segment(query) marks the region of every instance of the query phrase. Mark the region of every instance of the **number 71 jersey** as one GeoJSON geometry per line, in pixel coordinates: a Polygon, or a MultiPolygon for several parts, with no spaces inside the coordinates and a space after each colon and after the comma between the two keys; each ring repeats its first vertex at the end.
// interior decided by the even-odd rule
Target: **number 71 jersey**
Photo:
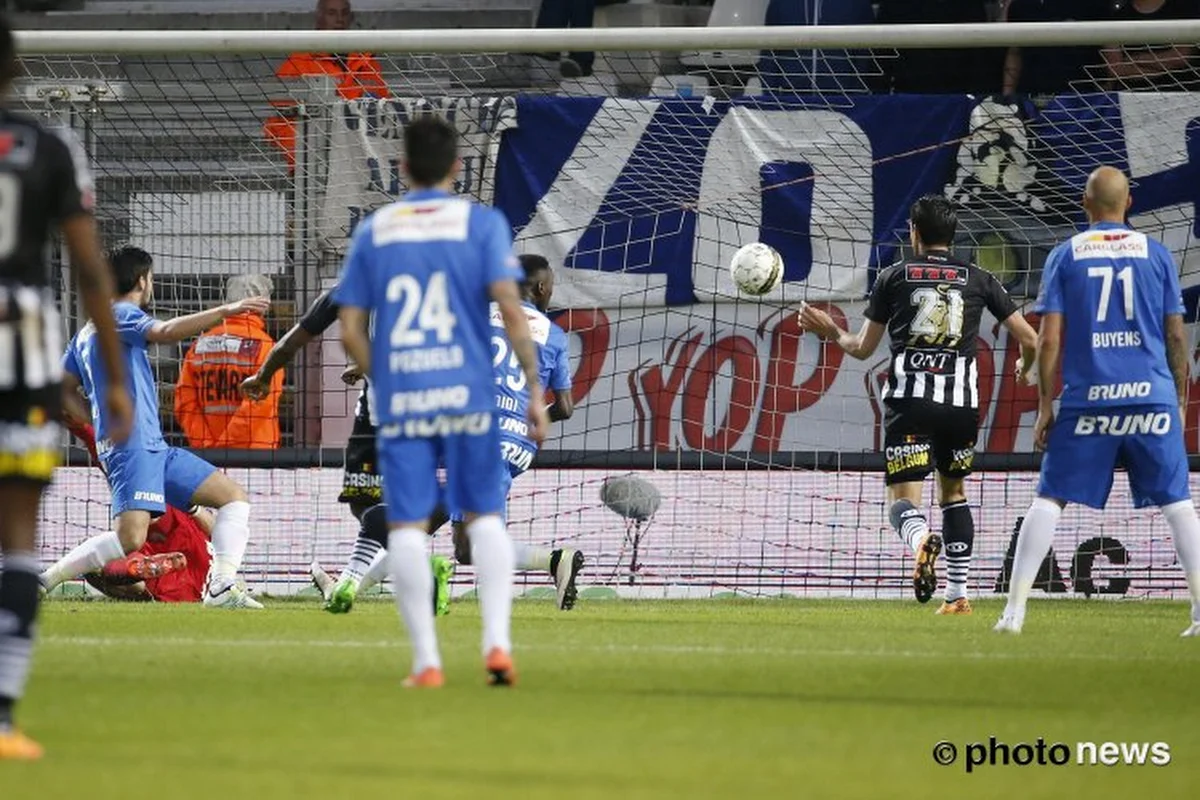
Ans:
{"type": "Polygon", "coordinates": [[[886,325],[889,332],[892,361],[883,395],[885,401],[920,400],[958,408],[979,408],[978,371],[976,363],[977,337],[985,307],[1001,322],[1018,310],[1004,288],[991,273],[946,253],[932,253],[895,263],[879,274],[864,313],[867,319],[886,325]]]}
{"type": "Polygon", "coordinates": [[[1064,383],[1061,407],[1160,405],[1174,407],[1177,403],[1176,390],[1167,359],[1165,341],[1165,317],[1184,313],[1176,266],[1168,250],[1159,242],[1117,223],[1100,223],[1054,248],[1045,262],[1041,288],[1035,309],[1040,314],[1057,313],[1063,316],[1062,370],[1064,383]]]}

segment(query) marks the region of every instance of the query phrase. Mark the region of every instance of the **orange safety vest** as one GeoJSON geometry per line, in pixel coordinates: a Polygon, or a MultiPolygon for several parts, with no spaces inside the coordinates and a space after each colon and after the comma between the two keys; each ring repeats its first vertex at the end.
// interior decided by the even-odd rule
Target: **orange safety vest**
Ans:
{"type": "MultiPolygon", "coordinates": [[[[359,99],[365,96],[387,98],[389,93],[376,57],[368,53],[352,53],[342,57],[328,54],[294,53],[277,69],[276,74],[280,79],[326,76],[336,79],[338,97],[349,100],[359,99]]],[[[278,115],[270,118],[264,124],[264,135],[268,140],[285,152],[290,167],[294,167],[295,137],[295,122],[286,116],[278,115]]],[[[294,105],[290,101],[273,103],[276,107],[294,105]]]]}
{"type": "Polygon", "coordinates": [[[273,375],[267,397],[257,402],[244,398],[239,390],[242,381],[254,374],[265,361],[274,341],[266,332],[263,317],[247,313],[231,317],[203,334],[190,347],[182,365],[174,399],[176,417],[191,446],[197,448],[272,449],[278,447],[280,439],[278,409],[284,375],[282,370],[273,375]]]}

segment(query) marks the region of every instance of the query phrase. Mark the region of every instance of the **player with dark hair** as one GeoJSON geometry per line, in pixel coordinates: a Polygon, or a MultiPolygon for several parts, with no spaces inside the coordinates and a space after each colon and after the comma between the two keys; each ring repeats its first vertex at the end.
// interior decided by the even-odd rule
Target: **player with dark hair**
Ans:
{"type": "Polygon", "coordinates": [[[126,442],[112,442],[110,421],[97,401],[108,384],[107,374],[98,360],[93,325],[81,329],[63,355],[64,385],[70,393],[82,388],[89,402],[99,457],[110,482],[115,530],[87,539],[41,575],[47,591],[62,582],[96,570],[144,547],[152,518],[165,514],[167,504],[182,508],[198,505],[217,508],[212,534],[213,561],[202,599],[206,606],[230,608],[262,608],[236,580],[248,541],[250,505],[245,490],[220,471],[188,450],[168,446],[163,438],[158,410],[158,394],[147,351],[150,343],[174,343],[197,335],[226,317],[248,312],[265,313],[270,300],[260,296],[160,322],[144,312],[153,299],[153,260],[148,252],[128,245],[115,251],[110,258],[115,275],[117,296],[113,308],[136,403],[134,431],[126,442]]]}
{"type": "MultiPolygon", "coordinates": [[[[0,546],[4,564],[0,568],[0,760],[33,760],[42,757],[42,748],[14,727],[14,706],[22,696],[29,671],[39,599],[37,543],[37,521],[41,498],[59,461],[62,390],[61,350],[62,324],[44,256],[52,233],[61,230],[85,311],[94,330],[98,366],[114,378],[96,401],[104,406],[111,439],[121,442],[128,434],[133,412],[111,306],[112,276],[102,254],[93,213],[94,193],[85,155],[78,141],[68,129],[52,129],[0,106],[0,215],[5,235],[0,237],[0,330],[11,349],[0,360],[0,546]]],[[[6,19],[0,16],[0,95],[6,95],[19,69],[13,33],[6,19]]]]}
{"type": "MultiPolygon", "coordinates": [[[[555,394],[549,409],[550,420],[555,421],[569,419],[574,411],[568,355],[568,344],[565,332],[545,316],[553,293],[554,275],[547,260],[539,255],[523,255],[519,258],[524,274],[521,284],[522,304],[539,353],[539,372],[543,385],[555,394]]],[[[497,418],[501,427],[501,445],[509,475],[504,492],[507,498],[513,480],[530,467],[539,446],[527,436],[524,418],[530,397],[515,357],[511,353],[498,317],[493,315],[493,347],[497,393],[497,418]]],[[[576,580],[585,563],[584,554],[580,550],[539,548],[514,542],[516,570],[547,570],[554,578],[557,606],[563,610],[572,609],[577,599],[576,580]]],[[[470,543],[464,522],[458,514],[453,516],[453,537],[456,561],[464,565],[472,564],[470,543]]]]}
{"type": "Polygon", "coordinates": [[[1191,355],[1176,265],[1167,247],[1124,224],[1131,202],[1128,179],[1118,168],[1100,167],[1090,174],[1082,203],[1091,226],[1054,249],[1045,262],[1036,310],[1042,315],[1038,343],[1039,411],[1034,430],[1035,446],[1045,450],[1036,497],[1023,519],[1015,551],[1008,603],[994,630],[1016,634],[1022,631],[1027,601],[1039,568],[1048,551],[1063,508],[1069,501],[1100,509],[1105,508],[1117,466],[1125,467],[1135,507],[1158,506],[1170,530],[1191,596],[1191,623],[1182,636],[1200,637],[1200,523],[1191,496],[1183,427],[1191,355]],[[1060,363],[1064,382],[1057,422],[1052,404],[1060,363]]]}
{"type": "Polygon", "coordinates": [[[957,223],[954,207],[944,196],[926,194],[911,207],[909,233],[915,255],[881,271],[871,292],[860,331],[854,335],[840,328],[827,313],[807,304],[800,312],[800,324],[859,360],[872,356],[886,329],[891,342],[892,366],[883,394],[885,406],[885,464],[890,522],[917,557],[912,580],[917,601],[925,604],[937,590],[936,560],[945,546],[948,564],[945,600],[938,614],[971,614],[966,585],[974,538],[974,522],[964,489],[964,479],[971,473],[978,430],[979,399],[975,344],[983,312],[986,307],[1022,346],[1022,375],[1032,368],[1036,334],[994,275],[950,254],[957,223]],[[935,468],[938,474],[938,501],[942,511],[942,534],[932,533],[920,508],[924,480],[935,468]]]}
{"type": "Polygon", "coordinates": [[[500,212],[451,194],[460,167],[455,130],[442,120],[426,117],[409,124],[404,133],[405,167],[413,192],[371,214],[355,231],[334,300],[341,306],[342,339],[349,356],[373,381],[379,424],[378,445],[390,536],[388,548],[395,598],[413,644],[413,669],[405,685],[436,687],[444,683],[433,615],[428,599],[433,587],[427,564],[427,529],[439,500],[438,467],[446,467],[446,505],[463,513],[475,567],[483,626],[482,647],[485,669],[493,685],[512,685],[516,679],[510,635],[514,555],[503,517],[507,468],[502,456],[491,345],[493,313],[498,313],[530,394],[526,435],[535,443],[543,439],[549,422],[540,385],[538,353],[517,286],[522,276],[512,249],[511,227],[500,212]],[[378,333],[372,340],[367,331],[370,319],[378,333]]]}
{"type": "MultiPolygon", "coordinates": [[[[345,470],[340,501],[348,504],[361,526],[349,559],[335,581],[316,561],[309,567],[314,582],[326,600],[326,610],[336,614],[350,612],[358,595],[385,579],[388,572],[386,548],[388,532],[384,508],[366,515],[367,510],[381,502],[381,483],[376,468],[375,428],[370,410],[369,394],[365,386],[357,402],[353,429],[345,451],[345,470]]],[[[336,321],[338,309],[327,292],[322,294],[293,328],[286,333],[272,349],[260,370],[241,385],[251,398],[265,392],[276,372],[286,366],[301,349],[320,336],[336,321]]],[[[576,580],[585,563],[584,555],[576,550],[557,548],[549,550],[514,542],[515,569],[548,571],[555,583],[558,608],[569,611],[577,600],[576,580]]],[[[538,348],[542,384],[555,393],[548,412],[552,421],[568,420],[575,410],[571,393],[566,334],[552,322],[547,344],[538,348]]],[[[555,279],[548,261],[540,255],[528,254],[518,257],[526,277],[521,285],[523,300],[543,313],[549,308],[555,279]]],[[[453,574],[453,565],[442,556],[431,556],[431,567],[435,578],[434,603],[438,615],[449,613],[449,579],[453,574]]],[[[455,554],[460,563],[470,564],[469,541],[456,527],[455,554]]],[[[444,508],[438,508],[430,519],[430,534],[441,528],[450,519],[444,508]]],[[[362,376],[352,367],[342,374],[344,379],[352,383],[362,376]]]]}

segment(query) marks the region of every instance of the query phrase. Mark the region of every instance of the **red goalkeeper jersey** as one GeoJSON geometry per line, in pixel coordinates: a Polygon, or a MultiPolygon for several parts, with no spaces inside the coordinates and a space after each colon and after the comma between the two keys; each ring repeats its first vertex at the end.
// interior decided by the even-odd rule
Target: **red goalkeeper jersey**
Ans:
{"type": "MultiPolygon", "coordinates": [[[[145,544],[137,551],[139,555],[148,556],[165,553],[180,552],[186,556],[188,564],[186,569],[171,573],[160,578],[145,580],[146,589],[159,602],[199,602],[211,562],[209,539],[191,515],[169,505],[164,515],[152,521],[145,544]]],[[[70,422],[68,426],[71,432],[86,445],[94,461],[99,464],[92,425],[70,422]]]]}

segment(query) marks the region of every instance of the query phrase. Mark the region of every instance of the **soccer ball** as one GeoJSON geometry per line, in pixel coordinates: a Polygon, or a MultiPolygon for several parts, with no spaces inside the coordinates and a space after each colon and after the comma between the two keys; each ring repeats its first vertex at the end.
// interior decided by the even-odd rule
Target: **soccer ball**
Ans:
{"type": "Polygon", "coordinates": [[[766,294],[776,288],[782,280],[784,267],[780,254],[770,246],[759,242],[755,242],[741,247],[734,255],[730,264],[731,275],[734,283],[740,291],[746,294],[758,296],[766,294]]]}

